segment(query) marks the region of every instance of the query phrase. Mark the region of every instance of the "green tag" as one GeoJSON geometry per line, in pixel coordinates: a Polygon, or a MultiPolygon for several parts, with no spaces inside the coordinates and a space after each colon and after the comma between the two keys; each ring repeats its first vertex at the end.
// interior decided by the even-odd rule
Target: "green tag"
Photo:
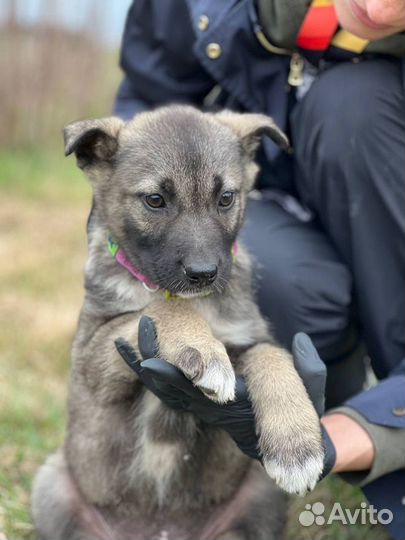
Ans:
{"type": "Polygon", "coordinates": [[[164,292],[164,296],[167,301],[172,300],[175,298],[169,290],[165,290],[164,292]]]}
{"type": "Polygon", "coordinates": [[[119,247],[112,239],[110,235],[108,238],[108,249],[112,256],[115,257],[119,249],[119,247]]]}

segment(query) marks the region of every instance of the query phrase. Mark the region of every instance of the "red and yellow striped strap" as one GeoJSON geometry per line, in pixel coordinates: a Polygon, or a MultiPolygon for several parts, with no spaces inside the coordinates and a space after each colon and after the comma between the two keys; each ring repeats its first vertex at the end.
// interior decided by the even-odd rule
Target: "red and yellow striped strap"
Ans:
{"type": "Polygon", "coordinates": [[[367,46],[369,41],[360,38],[344,30],[338,30],[339,26],[333,0],[313,0],[300,29],[297,39],[297,44],[299,48],[318,52],[320,53],[326,51],[331,45],[335,47],[349,51],[358,54],[362,53],[367,46]]]}
{"type": "Polygon", "coordinates": [[[329,0],[313,0],[300,29],[297,40],[297,44],[300,48],[318,51],[325,51],[329,46],[338,27],[338,22],[333,2],[329,0]]]}

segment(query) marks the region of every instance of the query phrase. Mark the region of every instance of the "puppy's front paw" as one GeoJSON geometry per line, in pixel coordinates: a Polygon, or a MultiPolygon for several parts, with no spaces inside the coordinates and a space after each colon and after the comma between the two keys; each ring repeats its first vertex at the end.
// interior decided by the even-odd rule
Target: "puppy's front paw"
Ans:
{"type": "Polygon", "coordinates": [[[231,363],[223,345],[219,342],[212,345],[206,345],[201,351],[193,347],[187,347],[179,354],[174,363],[208,398],[219,403],[224,403],[233,399],[235,395],[235,374],[231,363]]]}
{"type": "Polygon", "coordinates": [[[234,399],[235,395],[235,374],[231,365],[227,366],[216,358],[212,358],[208,363],[204,370],[200,379],[195,381],[195,385],[209,398],[219,403],[225,403],[234,399]]]}
{"type": "Polygon", "coordinates": [[[260,434],[259,444],[265,469],[269,476],[274,479],[278,486],[288,493],[302,495],[314,488],[323,470],[324,453],[319,425],[309,429],[299,425],[294,428],[283,426],[281,420],[280,429],[265,430],[260,434]]]}

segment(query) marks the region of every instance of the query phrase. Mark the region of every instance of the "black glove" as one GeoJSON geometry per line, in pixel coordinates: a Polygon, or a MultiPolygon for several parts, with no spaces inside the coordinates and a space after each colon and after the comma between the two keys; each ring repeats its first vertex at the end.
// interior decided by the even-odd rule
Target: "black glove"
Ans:
{"type": "MultiPolygon", "coordinates": [[[[240,449],[251,458],[260,459],[257,447],[258,439],[256,432],[254,415],[244,378],[240,376],[236,376],[235,400],[224,404],[218,404],[208,398],[185,377],[181,371],[171,364],[156,357],[158,348],[155,325],[149,317],[143,316],[139,325],[138,345],[142,356],[145,360],[139,361],[132,346],[122,338],[118,338],[115,342],[117,350],[126,362],[137,374],[143,384],[168,406],[176,410],[193,413],[203,422],[223,429],[228,432],[240,449]]],[[[301,377],[319,416],[324,413],[326,368],[307,334],[299,333],[294,337],[292,350],[295,366],[301,377]]],[[[325,450],[325,459],[322,477],[326,476],[332,468],[336,459],[335,447],[322,424],[321,428],[325,450]]]]}

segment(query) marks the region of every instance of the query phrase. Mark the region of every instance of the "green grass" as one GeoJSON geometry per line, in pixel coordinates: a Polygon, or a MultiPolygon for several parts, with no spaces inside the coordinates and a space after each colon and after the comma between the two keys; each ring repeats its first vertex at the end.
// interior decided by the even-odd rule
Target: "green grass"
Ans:
{"type": "MultiPolygon", "coordinates": [[[[0,253],[2,257],[0,268],[0,433],[0,532],[10,538],[23,539],[35,538],[29,512],[31,480],[36,470],[50,452],[57,448],[63,438],[65,419],[65,405],[70,347],[82,299],[82,275],[86,252],[85,225],[90,202],[90,189],[82,175],[74,166],[74,159],[64,159],[61,144],[53,149],[0,152],[0,253]]],[[[292,498],[289,507],[289,516],[286,538],[290,540],[354,540],[358,539],[381,540],[387,537],[381,528],[368,526],[343,526],[339,525],[302,527],[297,519],[307,503],[323,502],[328,513],[336,500],[349,509],[358,508],[363,500],[360,490],[351,487],[337,478],[330,478],[323,482],[310,494],[304,498],[292,498]]]]}
{"type": "Polygon", "coordinates": [[[62,134],[60,134],[60,145],[41,151],[35,149],[0,151],[0,188],[3,196],[11,195],[34,201],[60,202],[66,199],[69,204],[86,199],[90,191],[80,170],[74,167],[75,157],[65,158],[63,154],[62,134]]]}
{"type": "Polygon", "coordinates": [[[0,347],[1,354],[0,375],[0,532],[11,538],[34,538],[29,509],[30,486],[33,474],[48,454],[62,442],[65,420],[65,404],[70,348],[82,296],[82,270],[86,252],[85,225],[90,199],[90,189],[82,175],[74,166],[74,159],[66,160],[60,148],[41,152],[32,150],[0,152],[0,245],[2,260],[0,267],[0,347]]]}

